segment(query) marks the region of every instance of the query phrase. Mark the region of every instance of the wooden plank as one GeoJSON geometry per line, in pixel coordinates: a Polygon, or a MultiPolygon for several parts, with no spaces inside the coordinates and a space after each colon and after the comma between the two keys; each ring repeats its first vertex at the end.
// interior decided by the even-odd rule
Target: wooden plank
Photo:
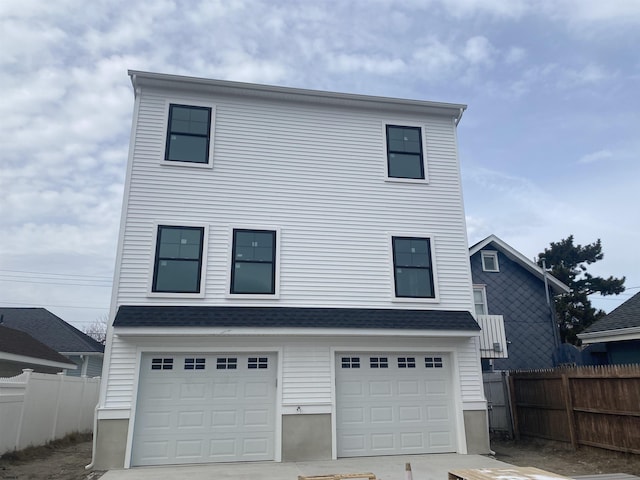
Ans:
{"type": "Polygon", "coordinates": [[[578,445],[575,422],[576,422],[573,409],[571,385],[567,375],[562,375],[563,390],[563,395],[566,409],[567,419],[569,429],[569,433],[571,444],[574,450],[576,450],[578,445]]]}
{"type": "Polygon", "coordinates": [[[539,480],[543,478],[546,480],[571,480],[569,477],[561,476],[554,473],[531,467],[511,467],[509,468],[466,469],[454,470],[448,472],[448,480],[539,480]]]}
{"type": "Polygon", "coordinates": [[[311,476],[299,475],[297,480],[334,480],[355,479],[359,479],[376,480],[375,474],[369,472],[365,473],[356,473],[334,474],[313,475],[311,476]]]}

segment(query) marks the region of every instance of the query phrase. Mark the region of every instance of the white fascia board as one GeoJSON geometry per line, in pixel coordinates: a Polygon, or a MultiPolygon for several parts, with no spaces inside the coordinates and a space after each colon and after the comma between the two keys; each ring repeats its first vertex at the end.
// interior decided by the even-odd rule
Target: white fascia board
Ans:
{"type": "Polygon", "coordinates": [[[393,337],[434,337],[445,338],[456,337],[460,338],[479,337],[481,331],[457,330],[416,330],[394,329],[354,329],[308,328],[249,328],[229,327],[225,328],[215,327],[211,328],[195,327],[115,327],[114,334],[121,337],[178,336],[188,337],[199,336],[207,336],[211,337],[218,336],[300,336],[311,337],[315,336],[350,337],[356,336],[361,337],[378,337],[382,336],[393,337]]]}
{"type": "Polygon", "coordinates": [[[22,363],[30,364],[48,367],[68,369],[73,370],[77,369],[77,365],[74,363],[66,363],[49,360],[33,357],[22,355],[13,354],[4,352],[0,352],[0,360],[22,363]]]}
{"type": "Polygon", "coordinates": [[[355,106],[382,109],[401,109],[405,111],[451,117],[458,122],[467,106],[462,104],[426,101],[333,92],[296,88],[247,83],[149,72],[131,70],[127,71],[131,79],[135,93],[139,87],[150,87],[170,89],[185,89],[197,91],[214,92],[230,95],[247,95],[278,99],[285,99],[307,103],[318,103],[355,106]]]}
{"type": "Polygon", "coordinates": [[[633,327],[629,328],[604,331],[585,333],[581,333],[577,335],[583,342],[583,344],[590,344],[594,343],[618,341],[631,340],[640,340],[640,327],[633,327]]]}
{"type": "MultiPolygon", "coordinates": [[[[508,256],[512,260],[518,263],[537,277],[544,280],[544,272],[542,268],[496,236],[493,234],[469,248],[469,256],[472,256],[490,244],[493,243],[500,247],[504,254],[508,256]]],[[[547,273],[547,279],[556,293],[568,293],[571,291],[570,287],[554,277],[552,274],[547,273]]]]}
{"type": "Polygon", "coordinates": [[[103,357],[105,353],[101,352],[97,352],[93,351],[95,352],[57,352],[59,353],[66,356],[74,355],[93,356],[98,356],[103,357]]]}

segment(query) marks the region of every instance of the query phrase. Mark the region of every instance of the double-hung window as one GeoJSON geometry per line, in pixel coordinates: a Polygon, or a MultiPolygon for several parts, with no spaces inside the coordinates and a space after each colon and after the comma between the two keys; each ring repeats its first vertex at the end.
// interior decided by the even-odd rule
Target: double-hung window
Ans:
{"type": "Polygon", "coordinates": [[[420,298],[435,298],[435,290],[430,238],[402,237],[392,237],[395,297],[420,298]]]}
{"type": "Polygon", "coordinates": [[[169,104],[169,110],[165,157],[165,161],[186,162],[200,164],[209,164],[212,109],[207,107],[173,104],[169,104]]]}
{"type": "Polygon", "coordinates": [[[274,295],[276,291],[276,232],[269,230],[259,230],[233,229],[233,239],[230,294],[259,294],[274,295]]]}
{"type": "Polygon", "coordinates": [[[473,288],[474,303],[474,307],[476,315],[487,315],[487,306],[485,286],[481,285],[474,285],[473,288]]]}
{"type": "Polygon", "coordinates": [[[203,256],[204,227],[193,227],[158,225],[157,235],[152,292],[173,293],[200,293],[203,256]]]}
{"type": "Polygon", "coordinates": [[[389,178],[414,179],[425,179],[424,157],[422,135],[422,127],[409,126],[386,125],[387,155],[387,174],[389,178]]]}

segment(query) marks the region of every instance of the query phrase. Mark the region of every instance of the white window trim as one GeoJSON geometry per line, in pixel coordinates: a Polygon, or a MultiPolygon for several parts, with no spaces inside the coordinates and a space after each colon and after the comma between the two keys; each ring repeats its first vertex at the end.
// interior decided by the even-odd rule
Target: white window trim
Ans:
{"type": "Polygon", "coordinates": [[[481,255],[482,267],[483,271],[488,272],[499,272],[498,253],[497,251],[489,250],[481,250],[481,255]],[[495,265],[496,269],[487,269],[485,263],[485,258],[493,258],[495,265]]]}
{"type": "MultiPolygon", "coordinates": [[[[482,284],[473,284],[473,291],[480,291],[482,295],[482,299],[485,311],[486,312],[482,315],[488,315],[488,306],[486,294],[486,285],[482,284]]],[[[475,304],[476,306],[475,297],[475,293],[473,297],[474,309],[474,315],[479,315],[475,310],[475,304]]]]}
{"type": "Polygon", "coordinates": [[[394,232],[392,233],[387,233],[388,239],[388,259],[390,275],[390,297],[392,302],[397,303],[415,303],[419,304],[430,303],[440,303],[439,293],[436,251],[436,244],[435,235],[423,232],[394,232]],[[431,266],[432,270],[434,294],[434,298],[421,298],[397,297],[395,289],[395,272],[393,256],[393,237],[429,238],[430,243],[431,266]]]}
{"type": "Polygon", "coordinates": [[[180,167],[195,168],[203,168],[212,169],[213,167],[216,109],[216,105],[209,102],[183,98],[173,97],[165,101],[164,115],[163,120],[164,125],[163,130],[163,137],[162,154],[160,160],[161,165],[180,167]],[[171,104],[211,108],[211,116],[209,136],[209,150],[208,160],[207,164],[201,163],[179,161],[165,160],[166,152],[166,145],[169,126],[168,122],[169,118],[169,110],[171,104]]]}
{"type": "Polygon", "coordinates": [[[205,283],[207,270],[208,239],[209,237],[209,225],[199,223],[170,220],[168,221],[154,221],[152,227],[153,228],[152,235],[153,236],[152,247],[150,254],[150,259],[147,290],[147,297],[172,298],[204,298],[206,289],[205,283]],[[158,238],[158,227],[161,225],[165,226],[184,227],[192,227],[203,228],[202,261],[200,283],[200,292],[196,293],[186,293],[156,292],[152,291],[155,265],[155,260],[158,238]]]}
{"type": "Polygon", "coordinates": [[[392,119],[388,119],[381,123],[382,141],[383,174],[385,182],[394,183],[406,183],[429,184],[429,177],[427,153],[426,126],[422,123],[418,123],[405,120],[392,119]],[[421,134],[422,150],[423,154],[422,159],[423,163],[424,179],[417,179],[390,177],[388,173],[387,140],[387,136],[386,129],[387,125],[414,127],[420,128],[421,134]]]}
{"type": "Polygon", "coordinates": [[[280,298],[280,252],[281,232],[280,227],[270,226],[242,225],[232,225],[229,229],[228,255],[227,264],[227,277],[225,297],[229,299],[250,300],[276,300],[280,298]],[[275,258],[275,282],[273,294],[245,294],[231,293],[231,273],[233,265],[233,230],[253,230],[274,231],[276,239],[275,258]]]}

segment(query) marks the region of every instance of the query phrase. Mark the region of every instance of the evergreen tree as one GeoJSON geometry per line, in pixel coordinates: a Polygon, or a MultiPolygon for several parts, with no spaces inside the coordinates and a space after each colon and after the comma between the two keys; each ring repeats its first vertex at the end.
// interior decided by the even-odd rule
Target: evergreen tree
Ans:
{"type": "Polygon", "coordinates": [[[604,256],[600,239],[593,243],[583,246],[579,244],[574,246],[574,236],[570,236],[558,242],[551,242],[550,246],[538,255],[538,263],[541,267],[545,259],[547,271],[571,288],[571,292],[557,297],[555,304],[557,318],[562,343],[580,344],[577,334],[606,314],[603,310],[593,308],[588,296],[595,293],[599,293],[604,296],[621,294],[625,289],[624,285],[625,277],[619,278],[594,276],[587,272],[587,266],[603,259],[604,256]]]}

